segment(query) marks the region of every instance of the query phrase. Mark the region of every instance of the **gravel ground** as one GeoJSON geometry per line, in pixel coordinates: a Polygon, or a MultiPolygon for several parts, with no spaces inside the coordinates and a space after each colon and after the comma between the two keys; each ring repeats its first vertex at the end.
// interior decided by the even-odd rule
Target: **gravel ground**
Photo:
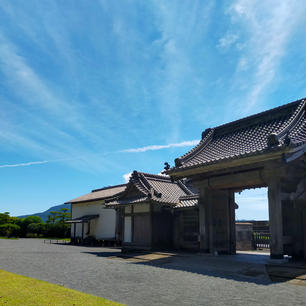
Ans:
{"type": "Polygon", "coordinates": [[[305,287],[291,285],[284,283],[271,283],[265,273],[264,256],[259,264],[254,263],[253,257],[225,256],[212,257],[205,255],[178,254],[174,256],[155,260],[143,261],[136,259],[122,259],[115,256],[120,255],[120,250],[105,248],[83,247],[66,245],[44,244],[42,240],[34,239],[4,240],[0,239],[0,268],[12,272],[47,281],[123,303],[129,306],[142,306],[173,305],[177,306],[206,305],[241,305],[245,306],[274,305],[305,305],[305,287]],[[248,262],[250,257],[253,263],[248,262]]]}

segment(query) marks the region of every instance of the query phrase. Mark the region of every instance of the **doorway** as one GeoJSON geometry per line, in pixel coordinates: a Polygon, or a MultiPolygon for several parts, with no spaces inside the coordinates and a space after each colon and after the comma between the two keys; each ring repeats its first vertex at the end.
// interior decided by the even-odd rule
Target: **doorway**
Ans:
{"type": "Polygon", "coordinates": [[[270,254],[270,241],[269,218],[268,195],[268,189],[264,187],[262,188],[246,189],[241,192],[235,192],[235,203],[237,204],[235,214],[236,249],[238,253],[245,252],[249,252],[261,254],[270,254]]]}

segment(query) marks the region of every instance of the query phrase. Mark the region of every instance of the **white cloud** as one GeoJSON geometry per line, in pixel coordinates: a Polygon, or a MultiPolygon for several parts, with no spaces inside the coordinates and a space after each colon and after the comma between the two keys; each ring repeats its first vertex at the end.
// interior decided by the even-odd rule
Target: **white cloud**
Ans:
{"type": "Polygon", "coordinates": [[[205,3],[197,1],[192,2],[176,1],[154,1],[155,23],[155,27],[160,33],[160,38],[154,41],[153,47],[157,49],[162,66],[157,72],[155,81],[158,85],[157,92],[158,108],[161,117],[169,123],[168,128],[169,141],[175,142],[179,139],[180,133],[180,127],[183,115],[179,112],[184,101],[184,90],[188,84],[192,84],[194,91],[197,83],[197,72],[198,66],[193,64],[194,50],[202,49],[201,43],[209,28],[209,25],[212,19],[211,14],[214,5],[214,1],[205,1],[205,3]],[[171,114],[169,117],[169,110],[171,110],[171,114]]]}
{"type": "MultiPolygon", "coordinates": [[[[236,49],[241,53],[237,60],[237,73],[235,78],[236,86],[241,88],[245,88],[247,93],[244,100],[243,112],[247,113],[258,104],[262,97],[269,88],[272,82],[276,81],[278,76],[277,74],[282,59],[287,53],[288,44],[293,35],[294,31],[298,28],[304,18],[305,4],[301,6],[301,2],[295,0],[288,2],[284,1],[280,2],[274,0],[258,1],[236,0],[228,11],[231,18],[231,26],[228,32],[230,33],[237,30],[237,36],[246,38],[243,42],[243,48],[236,49]],[[246,70],[248,74],[247,79],[245,74],[246,70]],[[244,104],[247,100],[247,105],[244,104]]],[[[219,41],[220,46],[226,46],[235,42],[235,36],[227,36],[219,41]]]]}
{"type": "Polygon", "coordinates": [[[169,175],[162,173],[164,172],[159,172],[158,175],[165,176],[165,177],[169,177],[169,175]]]}
{"type": "MultiPolygon", "coordinates": [[[[53,159],[51,160],[34,161],[22,163],[0,165],[0,168],[23,167],[26,166],[38,165],[54,162],[62,162],[60,161],[70,162],[80,160],[87,165],[88,160],[99,158],[101,159],[103,154],[104,155],[108,153],[94,153],[89,155],[89,153],[84,153],[84,155],[75,156],[73,157],[53,159]]],[[[164,145],[155,145],[147,146],[139,148],[135,148],[127,149],[119,151],[119,152],[124,153],[136,153],[150,151],[165,149],[179,147],[194,146],[198,144],[200,140],[194,140],[192,141],[185,141],[180,143],[176,143],[164,145]]],[[[124,182],[128,182],[132,172],[123,175],[124,182]]],[[[28,142],[27,145],[39,150],[39,148],[35,148],[35,143],[28,142]]],[[[7,137],[9,135],[3,135],[2,136],[0,132],[0,137],[6,136],[7,138],[12,138],[15,135],[10,135],[10,137],[7,137]]],[[[26,142],[26,139],[22,139],[22,142],[26,142]]],[[[42,148],[41,151],[45,151],[42,148]]],[[[161,172],[159,175],[163,175],[161,172]]]]}
{"type": "Polygon", "coordinates": [[[248,62],[246,58],[242,57],[242,59],[241,57],[238,63],[237,68],[238,71],[242,71],[247,70],[248,66],[248,62]]]}
{"type": "Polygon", "coordinates": [[[238,39],[239,38],[237,34],[227,33],[224,37],[220,38],[217,47],[221,49],[226,48],[228,48],[235,43],[238,39]]]}
{"type": "Polygon", "coordinates": [[[164,149],[172,148],[177,147],[181,147],[194,146],[198,144],[199,142],[199,140],[193,140],[191,141],[184,141],[179,143],[175,143],[164,145],[153,145],[137,148],[126,149],[121,151],[121,152],[136,153],[142,152],[159,150],[164,149]]]}
{"type": "Polygon", "coordinates": [[[45,164],[51,162],[46,160],[47,161],[37,161],[22,163],[12,164],[8,164],[0,165],[0,168],[4,168],[17,167],[21,167],[34,165],[45,164]]]}
{"type": "Polygon", "coordinates": [[[132,174],[132,172],[128,172],[130,173],[123,174],[123,178],[125,183],[128,183],[130,178],[132,174]]]}
{"type": "Polygon", "coordinates": [[[66,161],[70,161],[74,160],[81,159],[80,157],[76,157],[72,158],[68,158],[56,159],[51,160],[33,161],[20,163],[12,164],[8,164],[0,165],[0,168],[5,168],[22,167],[36,165],[38,165],[50,163],[66,161]]]}

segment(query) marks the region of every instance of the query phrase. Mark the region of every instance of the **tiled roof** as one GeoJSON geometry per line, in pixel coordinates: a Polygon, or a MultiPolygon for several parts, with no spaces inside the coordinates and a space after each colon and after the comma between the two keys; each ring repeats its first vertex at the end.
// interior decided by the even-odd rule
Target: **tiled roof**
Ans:
{"type": "Polygon", "coordinates": [[[122,185],[111,186],[93,190],[89,193],[66,202],[66,204],[70,203],[72,204],[85,202],[92,201],[101,200],[113,197],[119,193],[123,192],[126,188],[126,184],[122,184],[122,185]]]}
{"type": "Polygon", "coordinates": [[[181,197],[178,204],[176,204],[174,208],[182,208],[193,207],[198,206],[199,203],[198,202],[199,196],[197,195],[193,195],[195,196],[189,196],[181,197]]]}
{"type": "Polygon", "coordinates": [[[196,205],[197,201],[195,199],[196,195],[181,181],[173,182],[169,176],[156,175],[134,171],[131,176],[125,191],[118,196],[108,200],[106,205],[112,206],[115,205],[134,204],[142,202],[151,201],[151,202],[176,207],[176,205],[181,205],[181,198],[183,198],[186,206],[192,204],[196,205]]]}
{"type": "Polygon", "coordinates": [[[246,118],[245,118],[214,128],[205,130],[202,134],[202,138],[198,145],[186,154],[175,160],[175,166],[167,171],[170,174],[179,171],[220,162],[225,160],[234,159],[255,155],[275,150],[280,150],[286,147],[294,147],[305,144],[306,140],[305,98],[246,118]]]}

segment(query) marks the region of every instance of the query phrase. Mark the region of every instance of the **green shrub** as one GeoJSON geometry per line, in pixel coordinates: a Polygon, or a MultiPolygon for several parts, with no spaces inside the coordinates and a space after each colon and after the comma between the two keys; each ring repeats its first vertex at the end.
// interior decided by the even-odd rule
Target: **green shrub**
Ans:
{"type": "Polygon", "coordinates": [[[18,237],[20,229],[20,228],[17,224],[7,223],[5,224],[0,225],[0,235],[2,235],[8,237],[18,237]]]}
{"type": "Polygon", "coordinates": [[[70,237],[70,225],[65,224],[61,223],[48,223],[50,224],[46,224],[44,230],[43,235],[46,237],[54,237],[63,238],[70,237]]]}
{"type": "MultiPolygon", "coordinates": [[[[27,226],[27,234],[35,234],[37,236],[41,235],[44,232],[45,228],[45,224],[41,223],[32,223],[27,226]]],[[[28,238],[28,235],[27,236],[28,238]]]]}

